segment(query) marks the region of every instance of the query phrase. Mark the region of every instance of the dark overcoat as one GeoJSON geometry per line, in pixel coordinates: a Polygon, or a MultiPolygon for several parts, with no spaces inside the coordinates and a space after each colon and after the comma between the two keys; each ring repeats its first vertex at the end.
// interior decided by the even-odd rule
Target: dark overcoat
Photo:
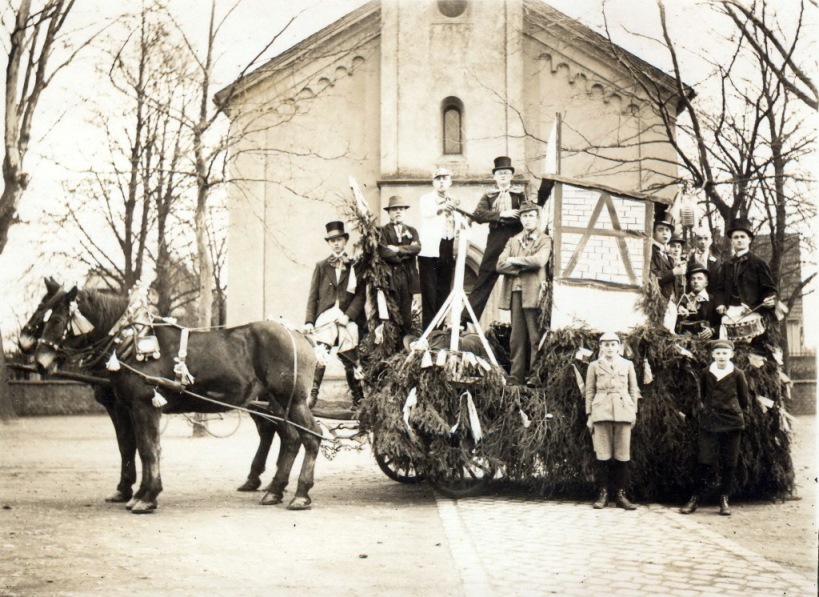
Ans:
{"type": "Polygon", "coordinates": [[[700,382],[702,407],[699,417],[700,427],[711,432],[720,432],[742,430],[746,427],[743,412],[748,406],[749,400],[749,391],[747,381],[743,371],[735,367],[733,371],[719,381],[707,367],[702,373],[700,382]]]}
{"type": "Polygon", "coordinates": [[[381,244],[379,248],[381,257],[390,267],[392,271],[390,290],[398,290],[397,286],[393,283],[400,278],[408,282],[411,294],[416,294],[420,292],[420,284],[416,257],[421,249],[419,234],[415,228],[402,224],[403,233],[399,239],[394,225],[390,223],[383,226],[381,230],[381,244]],[[397,253],[386,248],[389,244],[398,247],[397,253]]]}
{"type": "Polygon", "coordinates": [[[748,251],[744,256],[731,258],[723,264],[714,289],[717,306],[727,306],[731,304],[732,290],[736,287],[741,303],[753,309],[759,306],[765,298],[777,294],[777,288],[769,266],[765,261],[748,251]]]}
{"type": "Polygon", "coordinates": [[[339,307],[351,321],[357,321],[363,309],[365,298],[365,286],[360,279],[356,280],[355,292],[348,292],[352,264],[348,265],[337,282],[336,277],[336,268],[330,264],[329,257],[315,264],[306,310],[305,323],[314,324],[318,315],[331,308],[338,302],[339,307]]]}

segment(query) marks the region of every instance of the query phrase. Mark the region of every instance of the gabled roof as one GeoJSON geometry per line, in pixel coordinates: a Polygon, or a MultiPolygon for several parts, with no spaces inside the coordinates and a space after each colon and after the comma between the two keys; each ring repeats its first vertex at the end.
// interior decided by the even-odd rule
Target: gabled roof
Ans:
{"type": "MultiPolygon", "coordinates": [[[[380,22],[381,0],[371,0],[370,1],[328,26],[301,41],[243,77],[216,93],[214,100],[217,105],[229,104],[236,95],[244,93],[262,81],[291,66],[306,56],[314,49],[331,42],[341,36],[346,31],[362,24],[371,19],[380,22]]],[[[569,38],[580,43],[594,55],[609,61],[613,47],[638,68],[643,74],[666,90],[672,96],[676,94],[676,80],[668,74],[631,53],[611,43],[608,39],[577,20],[551,7],[542,0],[523,0],[525,18],[537,20],[542,18],[551,26],[555,26],[565,32],[569,38]]],[[[684,86],[689,97],[695,96],[692,88],[684,86]]]]}
{"type": "Polygon", "coordinates": [[[246,75],[238,79],[215,94],[214,101],[217,105],[229,104],[236,95],[244,93],[262,81],[286,69],[296,63],[307,55],[314,49],[331,42],[348,30],[362,24],[371,19],[380,22],[380,0],[371,0],[333,23],[304,39],[246,75]]]}

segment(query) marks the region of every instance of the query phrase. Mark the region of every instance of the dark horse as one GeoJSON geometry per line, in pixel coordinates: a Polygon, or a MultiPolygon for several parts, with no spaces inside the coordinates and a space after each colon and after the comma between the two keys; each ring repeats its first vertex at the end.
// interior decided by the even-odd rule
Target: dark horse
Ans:
{"type": "MultiPolygon", "coordinates": [[[[138,490],[127,504],[134,513],[149,512],[156,508],[156,499],[162,488],[159,466],[159,421],[161,413],[225,411],[228,407],[214,404],[191,394],[209,397],[229,406],[245,406],[252,400],[267,401],[272,414],[296,424],[278,425],[282,445],[277,462],[277,471],[262,503],[280,503],[300,444],[306,448],[296,494],[288,509],[305,509],[310,507],[309,489],[313,486],[313,473],[319,445],[318,428],[306,404],[315,366],[315,355],[311,345],[303,336],[273,322],[260,322],[223,330],[190,333],[186,364],[195,381],[187,389],[190,393],[167,389],[158,379],[175,380],[174,359],[178,355],[181,333],[178,327],[160,323],[153,329],[160,346],[161,358],[138,361],[132,357],[122,359],[122,368],[107,374],[114,394],[114,409],[123,409],[131,423],[130,430],[142,463],[142,479],[138,490]],[[167,402],[163,409],[154,406],[152,400],[157,389],[167,402]]],[[[107,296],[94,291],[79,291],[75,287],[48,300],[50,316],[44,324],[35,355],[36,365],[44,372],[53,372],[59,359],[67,355],[83,353],[85,362],[103,362],[113,349],[101,354],[109,344],[109,333],[125,312],[129,302],[125,298],[107,296]],[[82,334],[73,333],[71,324],[80,313],[95,327],[92,331],[82,334]]],[[[123,468],[128,457],[123,453],[123,468]]]]}
{"type": "MultiPolygon", "coordinates": [[[[121,458],[120,477],[115,491],[104,499],[107,503],[127,503],[133,496],[133,486],[136,481],[136,441],[129,412],[116,401],[113,389],[109,384],[93,384],[94,399],[104,407],[113,424],[121,458]]],[[[44,279],[46,291],[35,311],[23,327],[18,339],[18,344],[23,354],[31,354],[39,341],[46,322],[54,308],[65,297],[65,292],[55,278],[49,277],[44,279]]],[[[248,476],[238,491],[254,491],[262,485],[261,476],[265,471],[268,457],[277,428],[276,423],[251,411],[250,416],[256,426],[259,437],[259,444],[252,462],[248,476]]],[[[91,372],[99,377],[108,378],[109,372],[101,365],[91,368],[91,372]]],[[[266,494],[260,502],[265,505],[273,503],[273,496],[266,494]]],[[[264,412],[259,406],[251,405],[248,410],[264,412]]]]}

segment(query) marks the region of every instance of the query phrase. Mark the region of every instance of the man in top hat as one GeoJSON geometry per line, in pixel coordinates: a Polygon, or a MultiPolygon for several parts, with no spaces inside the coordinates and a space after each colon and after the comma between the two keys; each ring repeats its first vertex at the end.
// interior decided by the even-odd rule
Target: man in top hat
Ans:
{"type": "Polygon", "coordinates": [[[432,184],[434,190],[421,196],[419,203],[421,219],[419,234],[421,248],[418,258],[422,304],[422,323],[424,330],[428,327],[446,300],[450,292],[455,267],[454,242],[461,216],[455,209],[459,204],[459,200],[451,196],[449,192],[452,182],[450,170],[438,167],[433,174],[432,184]]]}
{"type": "Polygon", "coordinates": [[[675,332],[679,334],[689,334],[704,340],[712,338],[719,327],[720,318],[716,311],[716,307],[713,297],[706,291],[711,275],[706,266],[698,263],[688,262],[687,281],[688,279],[689,292],[682,296],[678,306],[678,315],[675,332]]]}
{"type": "MultiPolygon", "coordinates": [[[[363,397],[362,386],[355,373],[358,363],[357,349],[359,337],[356,321],[362,311],[365,300],[364,284],[358,283],[354,266],[344,249],[350,236],[344,229],[344,222],[333,221],[326,224],[326,240],[331,250],[330,256],[320,261],[315,265],[307,304],[304,331],[318,343],[328,347],[338,346],[338,355],[344,365],[347,381],[353,397],[353,402],[356,406],[363,397]]],[[[317,364],[309,405],[313,406],[317,399],[325,368],[317,364]]]]}
{"type": "Polygon", "coordinates": [[[707,267],[710,274],[710,280],[715,282],[719,273],[721,262],[713,253],[711,249],[712,241],[711,233],[708,227],[702,226],[694,231],[694,246],[689,258],[689,263],[692,262],[704,265],[707,267]]]}
{"type": "Polygon", "coordinates": [[[667,247],[674,231],[674,220],[667,212],[656,216],[653,226],[652,252],[650,266],[650,273],[658,280],[662,295],[667,298],[671,298],[674,293],[675,276],[684,276],[686,272],[685,264],[674,265],[667,251],[667,247]]]}
{"type": "Polygon", "coordinates": [[[538,323],[539,311],[538,306],[546,280],[545,268],[551,253],[551,238],[539,229],[540,206],[527,201],[519,206],[519,215],[523,230],[508,241],[498,260],[497,271],[505,276],[502,285],[501,308],[511,310],[511,332],[510,345],[512,361],[511,375],[519,383],[525,383],[535,362],[538,342],[540,337],[538,323]]]}
{"type": "Polygon", "coordinates": [[[417,294],[420,290],[419,276],[416,263],[416,256],[422,251],[418,233],[415,228],[404,224],[404,213],[411,206],[399,196],[391,196],[385,209],[389,216],[390,222],[382,227],[379,251],[382,258],[391,268],[388,290],[398,305],[401,322],[397,321],[403,335],[412,334],[412,304],[413,294],[417,294]]]}
{"type": "Polygon", "coordinates": [[[754,236],[750,222],[744,218],[734,219],[726,234],[731,242],[733,256],[723,264],[715,289],[717,311],[721,316],[731,307],[742,306],[752,311],[762,307],[771,309],[775,307],[777,288],[768,264],[762,259],[750,252],[750,246],[754,236]]]}
{"type": "MultiPolygon", "coordinates": [[[[511,237],[519,233],[523,228],[519,218],[519,206],[528,200],[523,188],[511,186],[515,170],[509,157],[502,156],[495,158],[492,172],[496,185],[495,189],[483,195],[472,215],[477,223],[488,223],[490,229],[475,285],[468,299],[477,317],[481,316],[499,275],[497,268],[498,258],[511,237]]],[[[545,202],[549,195],[539,196],[538,203],[545,202]]]]}

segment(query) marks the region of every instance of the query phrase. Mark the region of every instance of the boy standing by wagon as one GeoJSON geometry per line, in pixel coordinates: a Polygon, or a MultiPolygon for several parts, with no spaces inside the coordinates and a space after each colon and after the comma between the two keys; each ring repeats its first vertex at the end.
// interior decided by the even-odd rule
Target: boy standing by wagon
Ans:
{"type": "Polygon", "coordinates": [[[597,478],[599,493],[593,507],[598,510],[607,507],[609,502],[608,491],[610,472],[614,486],[616,506],[628,510],[633,510],[637,507],[626,498],[625,491],[628,480],[627,469],[630,458],[631,431],[636,419],[640,394],[633,362],[618,355],[620,340],[616,334],[607,331],[600,338],[600,357],[589,365],[585,385],[585,410],[588,417],[587,425],[591,431],[598,469],[597,478]]]}
{"type": "Polygon", "coordinates": [[[698,465],[695,477],[695,486],[691,498],[679,511],[684,514],[691,514],[697,510],[702,492],[707,481],[718,466],[720,474],[720,514],[727,516],[731,514],[728,501],[732,487],[739,453],[742,432],[745,427],[744,410],[748,408],[749,394],[747,382],[743,371],[735,367],[732,362],[734,346],[730,340],[719,339],[712,342],[712,364],[701,373],[700,390],[698,444],[698,465]]]}

